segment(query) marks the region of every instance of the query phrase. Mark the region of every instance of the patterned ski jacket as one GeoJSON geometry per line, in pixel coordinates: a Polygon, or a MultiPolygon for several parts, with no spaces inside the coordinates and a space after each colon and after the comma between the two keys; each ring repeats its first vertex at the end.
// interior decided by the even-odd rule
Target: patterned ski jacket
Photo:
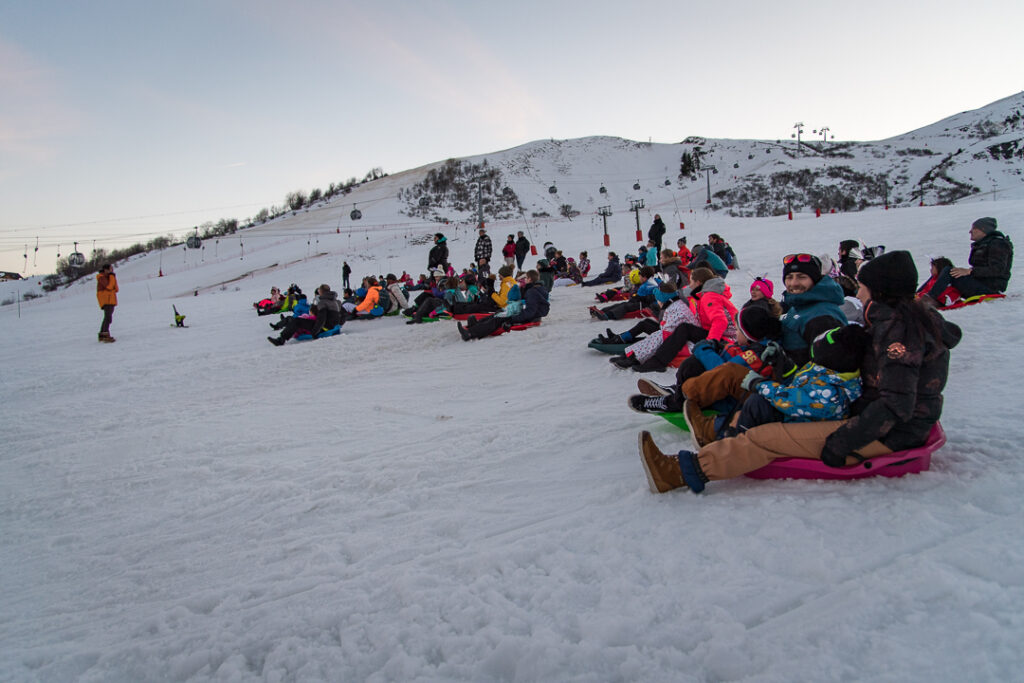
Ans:
{"type": "Polygon", "coordinates": [[[793,376],[788,385],[769,380],[757,383],[755,392],[769,401],[774,407],[785,415],[784,422],[800,422],[844,419],[849,417],[852,405],[861,396],[862,388],[859,371],[840,373],[812,362],[801,367],[793,376]]]}

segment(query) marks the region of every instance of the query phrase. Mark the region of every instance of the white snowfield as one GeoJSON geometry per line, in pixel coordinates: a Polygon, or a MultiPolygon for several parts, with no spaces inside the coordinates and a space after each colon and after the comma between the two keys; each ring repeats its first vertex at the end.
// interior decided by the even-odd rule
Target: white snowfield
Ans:
{"type": "MultiPolygon", "coordinates": [[[[555,289],[551,313],[538,328],[464,344],[450,321],[407,327],[400,318],[348,323],[339,337],[275,348],[264,339],[272,331],[250,306],[272,287],[298,283],[309,294],[323,281],[339,290],[342,258],[361,274],[425,270],[427,249],[394,232],[382,237],[292,237],[233,253],[165,251],[161,279],[155,253],[117,266],[121,290],[112,328],[116,344],[96,343],[100,317],[91,280],[30,303],[0,307],[0,427],[0,681],[869,681],[1020,681],[1024,670],[1024,472],[1020,345],[1024,324],[1018,272],[1004,300],[947,313],[965,334],[953,352],[943,420],[949,439],[925,474],[851,482],[738,480],[710,483],[705,494],[650,494],[636,450],[637,432],[647,429],[666,452],[691,447],[687,433],[624,405],[639,375],[616,369],[585,344],[606,327],[586,314],[595,289],[555,289]],[[172,329],[172,303],[187,316],[188,329],[172,329]]],[[[1022,239],[1024,200],[826,215],[737,220],[689,214],[685,233],[669,220],[668,244],[686,233],[691,245],[718,231],[734,246],[744,268],[727,278],[739,305],[754,275],[767,272],[781,292],[781,256],[796,251],[833,254],[844,237],[913,251],[923,280],[930,254],[966,264],[970,221],[991,214],[1011,238],[1022,239]]],[[[606,262],[599,229],[579,220],[542,235],[573,256],[587,248],[597,270],[606,262]]],[[[474,240],[464,233],[451,244],[455,264],[469,263],[474,240]]],[[[622,254],[636,250],[631,230],[617,229],[611,247],[622,254]]]]}

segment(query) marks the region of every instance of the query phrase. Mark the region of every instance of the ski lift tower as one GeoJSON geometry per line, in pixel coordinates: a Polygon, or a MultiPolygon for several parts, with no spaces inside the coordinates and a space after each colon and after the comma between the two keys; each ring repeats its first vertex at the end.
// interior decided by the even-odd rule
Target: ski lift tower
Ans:
{"type": "Polygon", "coordinates": [[[612,214],[611,207],[609,206],[601,206],[598,210],[598,214],[603,217],[604,235],[604,246],[606,247],[610,246],[610,240],[607,228],[607,217],[612,214]]]}
{"type": "Polygon", "coordinates": [[[631,206],[630,210],[634,212],[636,220],[637,241],[642,241],[642,232],[639,220],[639,211],[645,207],[645,200],[641,198],[642,199],[631,200],[631,206]]]}
{"type": "Polygon", "coordinates": [[[796,138],[797,144],[797,152],[802,155],[800,135],[803,133],[804,123],[798,121],[793,127],[797,131],[790,136],[796,138]]]}
{"type": "Polygon", "coordinates": [[[705,165],[702,170],[704,170],[706,174],[707,188],[707,193],[706,204],[709,205],[712,203],[710,188],[710,175],[713,173],[717,174],[718,172],[717,168],[713,165],[705,165]]]}

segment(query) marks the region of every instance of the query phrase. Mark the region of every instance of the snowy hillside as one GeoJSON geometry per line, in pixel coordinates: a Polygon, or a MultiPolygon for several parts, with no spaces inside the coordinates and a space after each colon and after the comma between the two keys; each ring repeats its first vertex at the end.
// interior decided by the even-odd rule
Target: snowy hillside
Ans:
{"type": "MultiPolygon", "coordinates": [[[[706,495],[649,493],[636,450],[636,433],[647,428],[665,448],[690,447],[685,433],[624,406],[638,375],[617,370],[585,344],[605,328],[587,316],[592,290],[556,289],[549,318],[538,328],[472,343],[461,342],[452,322],[407,327],[397,318],[347,324],[341,337],[275,348],[264,339],[271,331],[250,306],[273,286],[339,284],[342,259],[360,274],[424,270],[428,246],[412,243],[436,228],[398,213],[397,193],[426,177],[420,169],[369,183],[349,197],[194,249],[168,249],[119,264],[120,300],[112,328],[117,344],[95,343],[100,317],[90,280],[0,311],[1,422],[5,448],[0,456],[0,681],[220,681],[627,681],[1018,680],[1024,667],[1024,558],[1022,426],[1018,407],[1024,371],[996,344],[1024,333],[1019,274],[1004,300],[949,313],[965,335],[954,352],[943,420],[949,439],[928,472],[900,479],[847,482],[737,480],[709,485],[706,495]],[[188,329],[171,328],[172,304],[187,316],[188,329]],[[364,213],[361,223],[347,218],[355,201],[364,213]]],[[[702,187],[675,194],[680,213],[650,179],[673,175],[679,149],[597,140],[537,144],[487,158],[508,175],[527,217],[494,226],[496,236],[528,224],[533,240],[603,260],[601,226],[584,214],[570,221],[531,218],[556,200],[583,208],[613,203],[612,249],[634,250],[633,215],[620,213],[645,160],[643,229],[660,206],[673,238],[686,233],[692,244],[717,231],[732,243],[745,268],[728,279],[740,303],[755,272],[778,278],[781,256],[797,249],[830,254],[844,237],[913,250],[922,274],[930,253],[965,262],[970,221],[991,214],[1012,238],[1024,222],[1024,201],[1007,190],[955,204],[775,218],[734,218],[700,209],[702,187]],[[571,164],[579,183],[557,169],[571,164]]],[[[448,224],[454,264],[469,263],[473,242],[467,225],[448,224]]],[[[0,283],[0,298],[12,297],[16,283],[0,283]]]]}

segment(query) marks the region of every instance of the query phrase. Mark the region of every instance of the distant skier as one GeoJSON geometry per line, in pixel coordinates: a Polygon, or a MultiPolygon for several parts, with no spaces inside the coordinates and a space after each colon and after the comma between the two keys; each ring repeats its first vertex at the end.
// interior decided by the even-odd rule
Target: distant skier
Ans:
{"type": "Polygon", "coordinates": [[[343,289],[347,289],[350,288],[350,277],[352,270],[347,261],[343,261],[342,273],[343,277],[343,289]]]}
{"type": "Polygon", "coordinates": [[[97,284],[97,298],[99,306],[105,312],[97,340],[101,342],[111,343],[116,340],[110,335],[109,329],[112,319],[113,311],[117,304],[118,284],[111,264],[105,264],[101,268],[96,278],[97,284]]]}

